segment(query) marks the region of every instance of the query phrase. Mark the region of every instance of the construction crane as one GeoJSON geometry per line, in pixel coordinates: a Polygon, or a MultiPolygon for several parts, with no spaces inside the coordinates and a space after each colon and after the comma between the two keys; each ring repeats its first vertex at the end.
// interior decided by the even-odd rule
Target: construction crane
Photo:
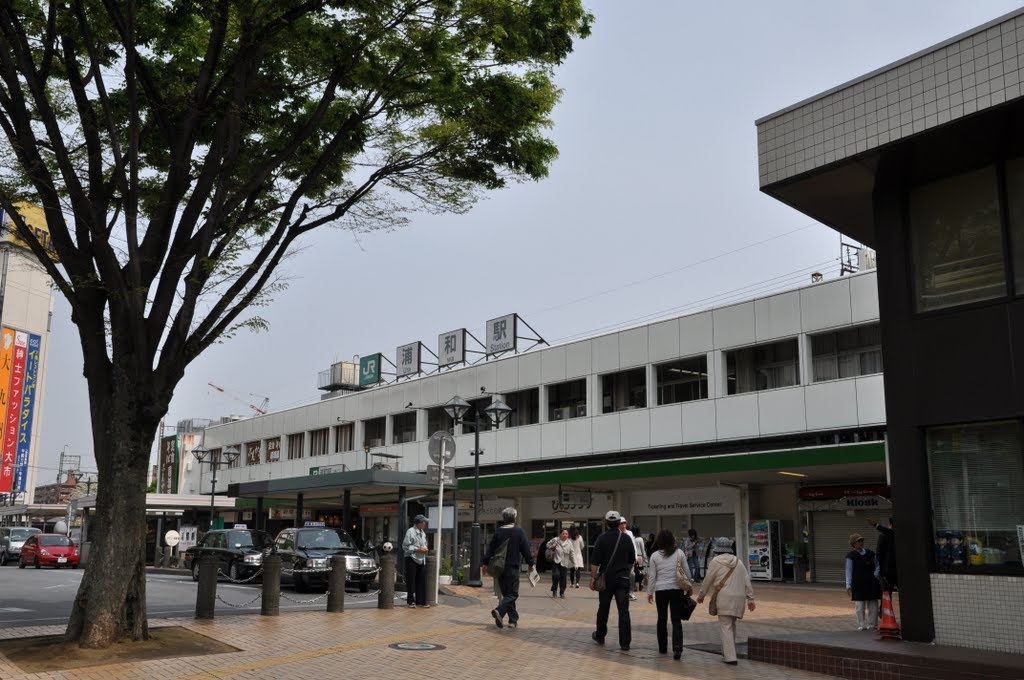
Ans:
{"type": "Polygon", "coordinates": [[[248,393],[253,397],[257,397],[262,398],[262,402],[257,406],[251,403],[246,399],[211,382],[207,382],[209,386],[245,405],[260,415],[265,415],[269,404],[270,398],[252,393],[248,393]]]}

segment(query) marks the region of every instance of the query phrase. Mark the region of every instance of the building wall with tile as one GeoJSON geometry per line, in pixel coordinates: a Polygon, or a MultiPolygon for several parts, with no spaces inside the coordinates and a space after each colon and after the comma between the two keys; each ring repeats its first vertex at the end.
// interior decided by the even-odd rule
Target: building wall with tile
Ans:
{"type": "Polygon", "coordinates": [[[757,121],[760,186],[764,187],[993,107],[1020,96],[1024,49],[1024,10],[1020,10],[950,40],[757,121]]]}
{"type": "Polygon", "coordinates": [[[931,579],[936,643],[1022,654],[1022,632],[1024,628],[1024,578],[1014,577],[931,573],[931,579]]]}

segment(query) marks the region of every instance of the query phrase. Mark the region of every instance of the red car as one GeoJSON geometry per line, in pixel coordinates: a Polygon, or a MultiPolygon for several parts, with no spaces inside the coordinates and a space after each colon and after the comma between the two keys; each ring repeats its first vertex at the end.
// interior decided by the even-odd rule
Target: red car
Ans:
{"type": "Polygon", "coordinates": [[[44,534],[31,535],[22,546],[19,558],[19,568],[24,568],[31,563],[37,570],[44,565],[60,568],[68,565],[75,569],[79,567],[80,557],[78,547],[70,538],[62,534],[44,534]]]}

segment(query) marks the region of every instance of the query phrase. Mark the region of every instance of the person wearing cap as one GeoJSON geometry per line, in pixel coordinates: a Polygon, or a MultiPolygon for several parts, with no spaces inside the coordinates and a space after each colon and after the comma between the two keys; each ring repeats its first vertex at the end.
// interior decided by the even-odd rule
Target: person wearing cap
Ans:
{"type": "Polygon", "coordinates": [[[854,602],[857,620],[857,631],[877,628],[881,589],[877,578],[880,572],[879,565],[874,552],[864,547],[864,537],[858,533],[850,534],[849,541],[852,550],[846,554],[845,571],[846,589],[854,602]]]}
{"type": "Polygon", "coordinates": [[[407,587],[407,607],[414,608],[418,607],[428,608],[426,593],[426,556],[429,550],[425,530],[427,523],[427,517],[419,513],[413,520],[413,526],[409,528],[403,540],[402,546],[405,557],[405,575],[407,587]]]}
{"type": "Polygon", "coordinates": [[[520,616],[516,606],[519,593],[521,563],[525,561],[532,572],[536,572],[534,559],[529,541],[522,528],[514,526],[519,512],[513,507],[508,507],[502,510],[502,523],[495,531],[481,560],[484,575],[491,560],[502,544],[507,542],[504,568],[497,577],[501,598],[497,607],[490,612],[496,627],[504,628],[503,619],[507,616],[510,629],[517,629],[520,616]]]}
{"type": "Polygon", "coordinates": [[[744,616],[745,610],[755,611],[754,593],[749,575],[742,561],[737,558],[733,539],[724,537],[712,539],[710,546],[714,556],[708,564],[706,573],[697,596],[697,603],[703,603],[705,597],[710,591],[719,621],[724,664],[734,665],[738,663],[736,653],[736,621],[744,616]]]}
{"type": "Polygon", "coordinates": [[[635,564],[635,547],[631,538],[625,535],[625,530],[619,528],[623,519],[617,511],[611,510],[605,514],[606,531],[599,536],[595,542],[591,559],[591,588],[592,590],[600,572],[605,576],[605,588],[598,593],[599,605],[597,613],[596,629],[592,634],[592,639],[600,645],[604,644],[607,633],[611,602],[614,597],[618,613],[618,630],[620,650],[629,650],[631,642],[631,623],[629,611],[629,602],[631,594],[630,578],[635,564]]]}
{"type": "MultiPolygon", "coordinates": [[[[624,516],[620,516],[618,530],[626,536],[634,545],[634,552],[636,549],[635,536],[629,527],[628,520],[624,516]]],[[[634,593],[636,589],[636,583],[635,564],[633,569],[631,569],[629,577],[630,581],[630,585],[629,600],[634,601],[637,599],[634,593]]]]}

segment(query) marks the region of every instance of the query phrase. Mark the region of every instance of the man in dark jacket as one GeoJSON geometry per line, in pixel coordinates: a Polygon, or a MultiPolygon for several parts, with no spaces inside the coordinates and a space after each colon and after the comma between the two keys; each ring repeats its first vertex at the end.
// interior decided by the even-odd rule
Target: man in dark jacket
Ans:
{"type": "Polygon", "coordinates": [[[504,569],[498,579],[501,596],[500,604],[490,612],[498,629],[503,627],[503,618],[507,615],[509,628],[517,628],[519,616],[516,606],[519,592],[520,569],[524,560],[532,570],[535,564],[531,551],[531,547],[524,531],[514,525],[518,514],[515,508],[509,507],[502,510],[502,525],[498,527],[489,544],[482,559],[485,574],[487,567],[496,550],[507,540],[507,545],[504,569]]]}
{"type": "Polygon", "coordinates": [[[612,599],[615,599],[618,613],[619,645],[622,650],[629,650],[631,642],[631,623],[629,611],[630,577],[636,561],[635,543],[618,530],[621,518],[617,511],[612,510],[605,514],[606,531],[599,536],[595,542],[591,559],[591,588],[593,588],[599,574],[605,574],[606,588],[599,592],[599,605],[597,614],[596,631],[592,633],[592,639],[603,646],[608,630],[608,621],[612,599]]]}
{"type": "Polygon", "coordinates": [[[896,549],[895,540],[894,523],[892,518],[889,518],[889,526],[882,525],[873,519],[868,519],[868,523],[880,532],[877,544],[876,553],[879,565],[883,591],[893,591],[898,590],[898,576],[895,551],[896,549]]]}

